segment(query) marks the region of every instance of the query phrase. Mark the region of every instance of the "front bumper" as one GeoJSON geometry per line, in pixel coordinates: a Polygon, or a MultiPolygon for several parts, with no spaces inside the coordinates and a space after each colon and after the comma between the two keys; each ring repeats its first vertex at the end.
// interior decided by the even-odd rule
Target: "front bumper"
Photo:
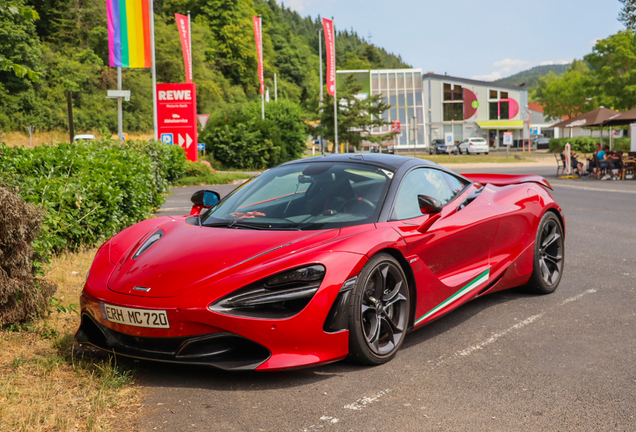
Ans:
{"type": "Polygon", "coordinates": [[[88,313],[84,313],[76,338],[79,343],[84,343],[109,352],[134,358],[174,363],[203,365],[215,367],[226,370],[252,370],[264,363],[272,355],[266,348],[254,342],[228,332],[222,332],[199,336],[181,337],[146,337],[134,336],[113,330],[101,324],[88,313]]]}
{"type": "MultiPolygon", "coordinates": [[[[206,291],[168,298],[155,298],[129,295],[104,289],[102,283],[95,283],[89,278],[81,297],[81,325],[76,336],[78,341],[121,355],[142,359],[178,363],[207,365],[227,370],[277,370],[323,364],[344,359],[348,354],[348,330],[342,328],[334,329],[325,328],[325,324],[330,317],[330,309],[336,300],[343,282],[352,275],[357,275],[366,261],[365,256],[349,253],[333,252],[323,261],[329,270],[318,291],[304,309],[292,317],[281,319],[264,319],[228,315],[208,310],[208,306],[214,299],[204,300],[206,291]],[[121,324],[107,320],[103,313],[100,303],[112,304],[116,306],[166,311],[170,328],[145,328],[121,324]]],[[[235,286],[245,286],[244,282],[237,282],[235,286]]]]}

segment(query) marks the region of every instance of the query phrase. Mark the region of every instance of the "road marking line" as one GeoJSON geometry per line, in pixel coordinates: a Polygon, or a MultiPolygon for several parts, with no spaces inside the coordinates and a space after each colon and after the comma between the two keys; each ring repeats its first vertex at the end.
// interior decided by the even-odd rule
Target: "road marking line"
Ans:
{"type": "Polygon", "coordinates": [[[566,188],[584,190],[588,191],[609,192],[621,193],[630,194],[636,194],[636,191],[627,190],[609,189],[605,189],[588,187],[572,185],[563,184],[552,182],[553,186],[566,188]]]}
{"type": "MultiPolygon", "coordinates": [[[[451,359],[460,356],[467,356],[480,349],[495,342],[502,337],[513,330],[517,330],[530,324],[544,316],[547,312],[531,316],[523,321],[507,329],[494,334],[487,339],[477,344],[462,350],[458,351],[450,357],[451,359]]],[[[596,293],[598,291],[594,289],[589,289],[577,295],[566,299],[556,306],[562,306],[580,299],[588,294],[596,293]]],[[[442,360],[435,364],[437,366],[441,365],[446,360],[442,360]]]]}
{"type": "Polygon", "coordinates": [[[383,396],[389,393],[392,389],[387,389],[382,391],[381,391],[374,395],[370,396],[366,396],[362,398],[358,399],[354,402],[350,404],[344,406],[344,408],[353,410],[358,411],[362,410],[365,406],[377,401],[383,396]]]}
{"type": "Polygon", "coordinates": [[[575,296],[569,298],[560,303],[559,306],[562,306],[568,303],[579,300],[579,299],[587,294],[595,293],[598,291],[594,289],[589,289],[582,293],[575,296]]]}
{"type": "Polygon", "coordinates": [[[503,331],[494,334],[490,337],[484,341],[478,344],[472,346],[468,348],[457,352],[454,356],[466,356],[471,354],[475,351],[482,349],[484,347],[493,343],[500,338],[511,331],[524,327],[542,317],[545,313],[532,316],[517,324],[503,331]]]}

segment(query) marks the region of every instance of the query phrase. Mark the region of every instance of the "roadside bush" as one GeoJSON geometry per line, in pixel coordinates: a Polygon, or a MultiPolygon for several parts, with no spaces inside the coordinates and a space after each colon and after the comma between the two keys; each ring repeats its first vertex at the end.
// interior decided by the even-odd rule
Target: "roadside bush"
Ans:
{"type": "Polygon", "coordinates": [[[34,264],[34,251],[31,244],[41,228],[43,211],[34,205],[28,204],[15,193],[0,186],[0,325],[9,323],[13,323],[30,318],[46,310],[48,300],[53,294],[56,288],[55,284],[35,276],[38,270],[38,266],[34,264]]]}
{"type": "Polygon", "coordinates": [[[205,176],[213,173],[212,169],[208,165],[198,162],[186,161],[186,168],[184,176],[187,177],[192,177],[205,176]]]}
{"type": "MultiPolygon", "coordinates": [[[[551,139],[549,144],[550,148],[550,152],[556,153],[560,153],[564,150],[567,143],[571,144],[573,150],[579,153],[594,153],[596,144],[601,142],[600,138],[596,137],[575,137],[573,138],[567,138],[551,139]]],[[[631,137],[621,137],[613,140],[613,149],[617,151],[629,151],[630,149],[631,137]]],[[[609,137],[603,137],[603,145],[609,145],[609,137]]]]}
{"type": "MultiPolygon", "coordinates": [[[[564,150],[567,143],[571,144],[573,150],[579,153],[593,153],[595,150],[595,144],[602,141],[597,137],[576,137],[572,138],[555,138],[551,139],[549,144],[550,148],[550,152],[556,153],[560,153],[564,150]]],[[[609,144],[609,138],[603,137],[603,144],[609,144]]]]}
{"type": "Polygon", "coordinates": [[[200,140],[206,144],[206,150],[212,158],[220,162],[227,167],[247,169],[255,169],[275,166],[288,161],[300,158],[306,148],[305,143],[308,137],[302,109],[299,105],[287,100],[282,100],[278,102],[271,102],[266,105],[265,120],[261,118],[261,105],[257,102],[231,106],[212,115],[205,130],[200,136],[200,140]]]}
{"type": "Polygon", "coordinates": [[[123,142],[111,140],[39,146],[32,149],[21,147],[10,148],[0,145],[0,181],[18,187],[19,194],[27,202],[41,206],[45,210],[42,229],[33,242],[36,252],[43,256],[65,248],[73,249],[82,245],[89,245],[114,234],[123,228],[146,218],[165,201],[162,193],[166,191],[170,183],[185,174],[185,154],[180,147],[168,146],[158,142],[123,142]]]}

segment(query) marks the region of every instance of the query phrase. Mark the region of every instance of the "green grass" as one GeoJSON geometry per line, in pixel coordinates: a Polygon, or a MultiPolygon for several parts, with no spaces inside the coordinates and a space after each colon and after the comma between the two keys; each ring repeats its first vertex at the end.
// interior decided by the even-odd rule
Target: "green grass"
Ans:
{"type": "Polygon", "coordinates": [[[240,173],[211,173],[211,174],[199,176],[187,176],[182,178],[175,183],[175,186],[184,186],[207,185],[212,185],[227,184],[231,183],[235,180],[246,179],[253,177],[252,175],[240,173]]]}

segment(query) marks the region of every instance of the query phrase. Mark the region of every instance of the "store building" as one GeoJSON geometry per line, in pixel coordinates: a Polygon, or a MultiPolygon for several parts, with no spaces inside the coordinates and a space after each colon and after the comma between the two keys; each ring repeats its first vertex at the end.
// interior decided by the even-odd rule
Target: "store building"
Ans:
{"type": "Polygon", "coordinates": [[[338,83],[349,75],[353,75],[357,81],[363,88],[358,96],[360,98],[365,98],[371,95],[380,95],[391,108],[384,113],[384,120],[391,124],[373,130],[371,134],[386,134],[391,132],[391,127],[398,120],[400,125],[400,133],[384,143],[388,146],[394,146],[399,150],[404,150],[416,148],[420,149],[427,147],[426,125],[425,121],[422,86],[422,69],[396,69],[392,70],[337,70],[338,83]],[[409,129],[409,120],[415,118],[415,129],[409,129]]]}
{"type": "Polygon", "coordinates": [[[452,133],[454,141],[461,141],[466,138],[478,136],[486,139],[495,147],[503,145],[504,132],[512,132],[514,141],[523,139],[524,115],[529,115],[527,90],[521,86],[508,85],[440,75],[430,72],[422,76],[424,99],[427,109],[428,133],[431,139],[444,139],[447,133],[452,133]]]}

